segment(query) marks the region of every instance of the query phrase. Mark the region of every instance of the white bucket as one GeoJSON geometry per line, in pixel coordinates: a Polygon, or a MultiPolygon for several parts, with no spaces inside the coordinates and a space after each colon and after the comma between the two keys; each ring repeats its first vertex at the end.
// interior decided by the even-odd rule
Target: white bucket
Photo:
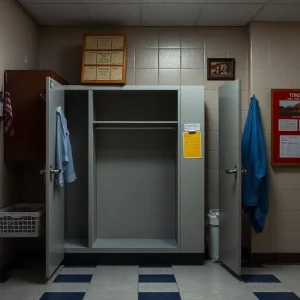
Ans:
{"type": "Polygon", "coordinates": [[[214,262],[217,262],[219,258],[219,210],[217,209],[211,209],[207,215],[207,232],[208,250],[210,259],[214,262]]]}

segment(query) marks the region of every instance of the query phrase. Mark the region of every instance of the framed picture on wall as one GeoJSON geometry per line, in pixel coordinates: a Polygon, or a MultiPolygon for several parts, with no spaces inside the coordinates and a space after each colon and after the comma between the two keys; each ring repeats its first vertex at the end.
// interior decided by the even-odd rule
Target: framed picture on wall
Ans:
{"type": "Polygon", "coordinates": [[[208,58],[207,61],[207,80],[222,80],[220,81],[227,80],[235,80],[235,59],[233,58],[208,58]]]}

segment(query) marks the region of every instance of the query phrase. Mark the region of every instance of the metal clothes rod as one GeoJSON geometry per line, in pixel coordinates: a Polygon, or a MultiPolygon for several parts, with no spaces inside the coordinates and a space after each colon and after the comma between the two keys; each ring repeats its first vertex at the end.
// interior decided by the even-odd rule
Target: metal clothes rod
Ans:
{"type": "Polygon", "coordinates": [[[175,127],[139,127],[141,128],[137,127],[95,127],[96,130],[174,130],[177,128],[175,127]]]}

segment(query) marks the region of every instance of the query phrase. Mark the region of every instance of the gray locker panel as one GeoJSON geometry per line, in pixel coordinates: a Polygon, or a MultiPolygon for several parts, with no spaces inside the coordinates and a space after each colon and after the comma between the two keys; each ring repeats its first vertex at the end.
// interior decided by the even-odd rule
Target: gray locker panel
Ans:
{"type": "Polygon", "coordinates": [[[97,147],[97,213],[97,225],[98,239],[176,239],[176,230],[175,217],[177,201],[176,196],[177,130],[158,129],[154,130],[108,130],[96,130],[97,147]]]}
{"type": "Polygon", "coordinates": [[[204,149],[205,141],[204,136],[205,132],[204,99],[204,86],[181,86],[181,132],[184,132],[184,123],[200,123],[202,139],[202,159],[183,159],[182,138],[182,133],[180,142],[181,144],[181,211],[181,253],[204,253],[204,199],[205,177],[205,153],[204,149]]]}
{"type": "Polygon", "coordinates": [[[88,157],[89,169],[89,191],[88,195],[89,203],[89,246],[91,248],[95,242],[97,238],[97,193],[96,180],[97,176],[96,171],[96,154],[94,132],[94,126],[93,122],[94,118],[94,103],[93,99],[94,95],[93,90],[89,90],[88,109],[88,135],[89,135],[88,139],[89,159],[88,157]]]}
{"type": "Polygon", "coordinates": [[[66,220],[65,225],[65,235],[67,240],[84,240],[87,247],[88,229],[88,203],[87,199],[88,191],[88,147],[82,145],[88,145],[88,91],[65,91],[65,110],[68,123],[68,128],[70,132],[70,136],[74,163],[77,179],[74,183],[66,184],[65,187],[66,193],[65,200],[65,216],[66,220]]]}

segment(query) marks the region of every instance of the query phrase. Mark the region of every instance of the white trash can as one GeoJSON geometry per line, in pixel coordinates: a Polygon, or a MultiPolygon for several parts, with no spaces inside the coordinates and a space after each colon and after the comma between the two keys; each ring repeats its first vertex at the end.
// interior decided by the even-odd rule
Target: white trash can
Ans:
{"type": "Polygon", "coordinates": [[[207,234],[208,250],[210,259],[214,262],[217,262],[219,258],[219,210],[217,209],[211,209],[207,215],[207,234]]]}

